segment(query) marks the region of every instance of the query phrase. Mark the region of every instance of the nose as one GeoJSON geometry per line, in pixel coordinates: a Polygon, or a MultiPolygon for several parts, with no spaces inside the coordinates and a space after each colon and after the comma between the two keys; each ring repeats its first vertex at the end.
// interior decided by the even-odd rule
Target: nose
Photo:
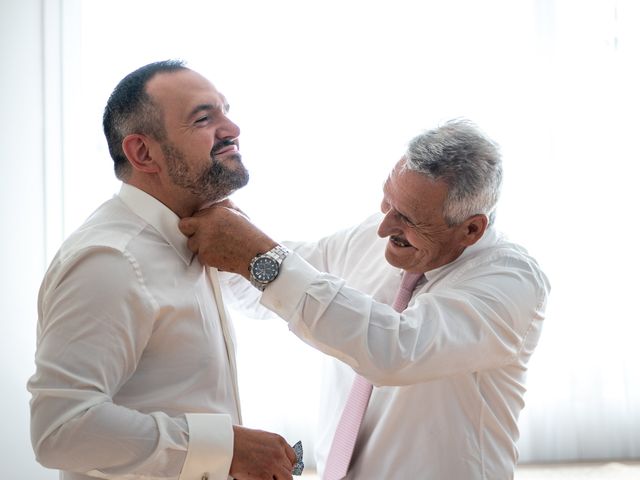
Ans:
{"type": "Polygon", "coordinates": [[[383,208],[384,217],[379,225],[377,232],[378,236],[384,238],[391,235],[395,232],[397,232],[398,227],[397,216],[392,208],[389,208],[385,211],[383,208]]]}
{"type": "Polygon", "coordinates": [[[237,138],[240,134],[240,129],[237,124],[236,124],[227,117],[225,115],[220,125],[216,131],[216,136],[221,139],[228,138],[237,138]]]}

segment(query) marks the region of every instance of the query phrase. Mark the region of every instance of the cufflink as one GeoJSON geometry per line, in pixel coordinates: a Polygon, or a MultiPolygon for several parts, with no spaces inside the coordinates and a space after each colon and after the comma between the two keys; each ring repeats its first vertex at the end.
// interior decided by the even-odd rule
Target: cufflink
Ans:
{"type": "Polygon", "coordinates": [[[298,476],[301,475],[304,469],[303,456],[303,450],[301,441],[297,441],[293,446],[294,451],[296,455],[296,463],[293,468],[292,475],[298,476]]]}

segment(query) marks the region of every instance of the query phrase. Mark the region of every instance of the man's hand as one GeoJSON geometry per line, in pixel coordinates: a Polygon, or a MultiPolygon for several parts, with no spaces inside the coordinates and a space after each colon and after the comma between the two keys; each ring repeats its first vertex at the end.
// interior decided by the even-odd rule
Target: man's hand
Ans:
{"type": "Polygon", "coordinates": [[[276,434],[237,426],[233,426],[234,434],[234,451],[229,475],[238,480],[292,480],[292,470],[296,460],[295,452],[282,437],[276,434]]]}
{"type": "Polygon", "coordinates": [[[242,212],[235,208],[229,208],[220,203],[211,207],[198,212],[192,217],[183,218],[179,224],[180,231],[189,238],[188,243],[190,250],[196,253],[201,263],[217,268],[222,271],[237,273],[249,278],[248,268],[251,261],[257,254],[265,253],[278,244],[254,225],[250,221],[242,212]]]}

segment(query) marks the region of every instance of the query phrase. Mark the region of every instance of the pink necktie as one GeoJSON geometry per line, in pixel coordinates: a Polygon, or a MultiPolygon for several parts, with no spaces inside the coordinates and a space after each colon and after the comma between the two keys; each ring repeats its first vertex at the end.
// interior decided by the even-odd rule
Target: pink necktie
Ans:
{"type": "MultiPolygon", "coordinates": [[[[347,472],[357,436],[372,390],[372,385],[363,377],[357,374],[343,411],[328,455],[323,480],[338,480],[344,478],[347,472]]],[[[407,307],[413,291],[418,281],[423,275],[405,272],[395,299],[392,306],[396,311],[401,312],[407,307]]]]}

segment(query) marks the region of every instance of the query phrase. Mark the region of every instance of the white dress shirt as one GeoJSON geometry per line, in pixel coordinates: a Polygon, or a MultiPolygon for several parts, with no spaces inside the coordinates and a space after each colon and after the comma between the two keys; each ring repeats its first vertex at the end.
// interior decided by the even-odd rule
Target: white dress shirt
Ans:
{"type": "MultiPolygon", "coordinates": [[[[516,461],[517,420],[524,403],[526,365],[539,339],[549,286],[537,263],[520,247],[505,240],[492,229],[452,263],[426,273],[424,282],[418,284],[408,308],[400,314],[390,307],[401,280],[401,271],[385,262],[384,253],[387,240],[378,238],[376,231],[382,217],[376,214],[360,225],[314,243],[289,244],[296,252],[285,259],[279,277],[265,289],[260,302],[289,322],[289,328],[305,342],[345,363],[333,361],[325,378],[316,455],[318,469],[321,473],[356,370],[375,385],[358,438],[347,479],[371,480],[378,479],[512,479],[516,461]]],[[[244,287],[235,279],[232,284],[237,296],[244,287]]]]}
{"type": "Polygon", "coordinates": [[[63,480],[77,480],[93,478],[202,480],[227,479],[233,451],[233,425],[240,422],[233,340],[217,283],[217,272],[203,267],[187,248],[185,237],[178,231],[178,217],[158,200],[125,183],[118,195],[104,204],[64,242],[45,275],[40,291],[36,371],[30,380],[32,442],[38,460],[47,467],[60,469],[63,480]]]}

